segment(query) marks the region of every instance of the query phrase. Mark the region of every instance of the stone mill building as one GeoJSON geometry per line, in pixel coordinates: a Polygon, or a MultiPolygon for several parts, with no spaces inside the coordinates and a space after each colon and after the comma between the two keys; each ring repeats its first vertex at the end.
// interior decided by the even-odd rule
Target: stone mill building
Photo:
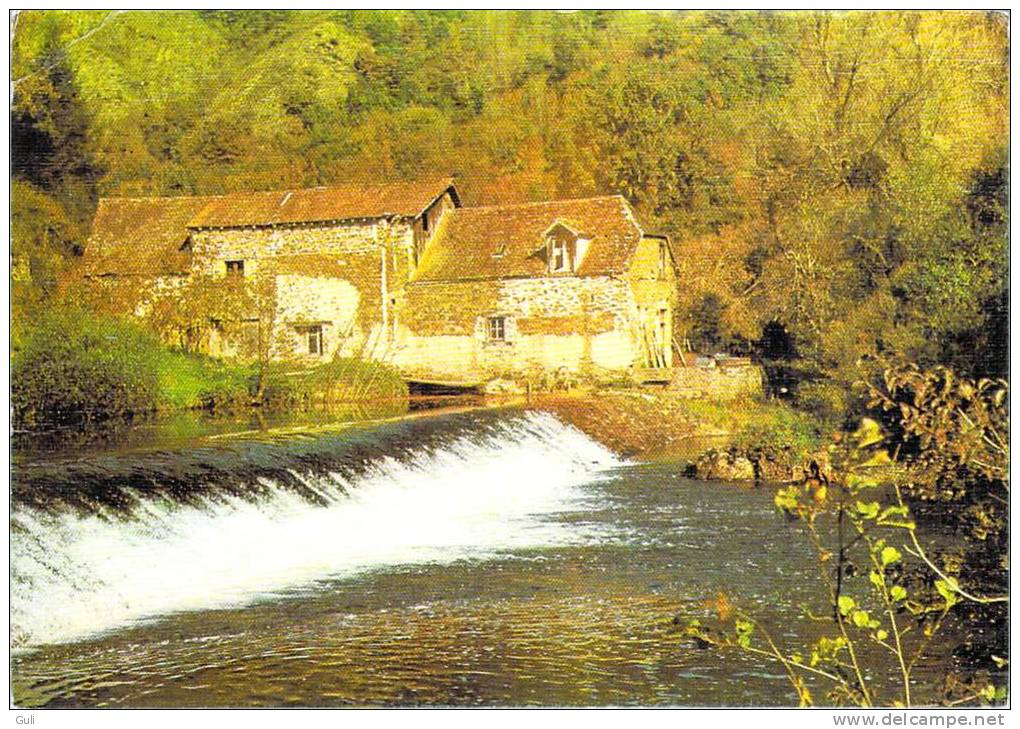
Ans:
{"type": "MultiPolygon", "coordinates": [[[[628,201],[619,196],[464,208],[451,179],[176,198],[109,198],[100,201],[82,263],[86,284],[113,297],[125,281],[149,295],[194,296],[196,281],[229,282],[268,292],[269,303],[238,313],[230,323],[211,317],[200,348],[217,356],[252,356],[243,343],[256,335],[264,339],[270,359],[311,364],[339,356],[368,358],[388,362],[413,381],[474,385],[497,379],[522,379],[559,373],[599,379],[642,378],[673,366],[672,322],[675,299],[675,262],[669,239],[644,231],[628,201]]],[[[147,295],[124,303],[140,315],[147,311],[147,295]]]]}

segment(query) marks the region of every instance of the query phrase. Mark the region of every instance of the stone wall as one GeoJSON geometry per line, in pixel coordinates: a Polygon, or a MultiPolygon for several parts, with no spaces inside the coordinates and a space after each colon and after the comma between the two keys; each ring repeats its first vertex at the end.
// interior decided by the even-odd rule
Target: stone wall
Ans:
{"type": "Polygon", "coordinates": [[[327,359],[337,354],[381,358],[395,364],[408,375],[458,381],[531,376],[537,372],[610,373],[614,378],[636,366],[645,366],[647,331],[664,305],[672,309],[672,270],[665,276],[659,267],[659,239],[643,239],[626,276],[553,276],[439,283],[412,282],[417,250],[442,231],[454,202],[447,195],[428,210],[428,230],[419,222],[386,220],[193,230],[190,239],[193,274],[216,278],[227,276],[227,261],[243,261],[244,283],[273,292],[254,299],[270,303],[271,316],[260,303],[236,322],[217,322],[209,351],[224,356],[244,356],[245,340],[268,341],[273,359],[327,359]],[[308,354],[309,326],[322,326],[323,354],[308,354]],[[503,317],[506,337],[493,340],[489,332],[490,317],[503,317]]]}
{"type": "Polygon", "coordinates": [[[471,281],[443,283],[413,283],[407,288],[403,307],[398,310],[398,316],[402,324],[412,333],[419,336],[456,335],[473,335],[475,319],[488,312],[495,312],[500,285],[498,281],[471,281]]]}
{"type": "Polygon", "coordinates": [[[310,276],[344,278],[361,291],[363,308],[358,314],[364,325],[381,319],[381,302],[384,276],[387,291],[391,294],[406,285],[411,267],[413,232],[410,224],[399,222],[390,225],[381,221],[374,223],[343,223],[262,228],[203,230],[192,233],[193,270],[216,276],[226,274],[226,260],[244,260],[244,276],[256,277],[263,273],[274,275],[282,271],[310,276]]]}
{"type": "Polygon", "coordinates": [[[409,375],[429,379],[470,382],[502,377],[530,377],[539,372],[564,370],[581,374],[627,370],[634,362],[634,335],[631,324],[636,310],[627,282],[611,277],[550,277],[542,278],[411,284],[408,290],[391,356],[394,364],[409,375]],[[488,320],[494,316],[505,317],[505,341],[491,340],[488,334],[488,320]]]}
{"type": "MultiPolygon", "coordinates": [[[[271,350],[273,358],[307,360],[329,358],[339,351],[342,355],[360,355],[379,332],[383,321],[391,322],[399,294],[408,280],[413,264],[413,228],[408,222],[366,222],[200,230],[192,232],[193,270],[211,276],[226,276],[226,261],[244,261],[244,276],[254,282],[269,277],[275,279],[277,300],[271,350]],[[307,337],[299,329],[313,322],[323,324],[323,357],[308,355],[307,337]]],[[[234,350],[225,346],[220,352],[227,355],[234,350]]]]}
{"type": "Polygon", "coordinates": [[[312,363],[332,359],[335,354],[351,355],[357,352],[367,337],[368,330],[359,325],[359,306],[361,295],[358,289],[347,280],[294,275],[281,275],[276,277],[276,306],[272,352],[273,358],[298,359],[312,363]],[[306,328],[312,325],[322,325],[322,352],[318,355],[309,354],[306,328]]]}
{"type": "Polygon", "coordinates": [[[398,222],[390,226],[380,221],[358,223],[351,222],[263,227],[195,230],[191,235],[194,268],[215,275],[225,272],[225,260],[245,260],[245,273],[255,273],[263,259],[279,256],[292,256],[300,254],[322,254],[334,256],[349,254],[376,254],[382,242],[389,242],[393,251],[408,254],[412,246],[413,234],[410,224],[398,222]],[[250,271],[248,261],[253,262],[250,271]]]}
{"type": "Polygon", "coordinates": [[[603,313],[607,313],[625,320],[632,311],[634,303],[631,292],[624,281],[610,277],[558,277],[508,279],[501,282],[497,302],[497,307],[522,317],[556,317],[603,313]]]}
{"type": "Polygon", "coordinates": [[[674,371],[673,380],[669,387],[681,397],[696,399],[721,400],[730,400],[746,397],[763,395],[765,376],[762,368],[755,365],[743,365],[732,367],[720,366],[709,368],[690,366],[678,366],[674,371]]]}

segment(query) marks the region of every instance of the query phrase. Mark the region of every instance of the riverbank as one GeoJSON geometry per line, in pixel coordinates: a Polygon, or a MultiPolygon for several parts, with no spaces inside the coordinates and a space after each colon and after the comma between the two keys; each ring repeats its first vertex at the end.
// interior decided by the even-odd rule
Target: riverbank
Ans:
{"type": "Polygon", "coordinates": [[[530,406],[550,412],[623,456],[654,459],[690,456],[693,444],[717,441],[720,446],[750,449],[786,450],[794,457],[804,457],[818,446],[821,426],[811,416],[784,404],[751,398],[721,402],[687,399],[670,390],[641,388],[598,391],[563,395],[541,395],[530,401],[530,406]]]}
{"type": "Polygon", "coordinates": [[[314,406],[357,403],[373,407],[385,402],[393,413],[407,409],[408,387],[398,372],[385,364],[351,357],[313,364],[218,359],[165,344],[136,321],[97,316],[75,309],[55,309],[42,312],[33,330],[18,340],[11,360],[12,382],[11,399],[15,428],[46,428],[58,425],[94,424],[192,410],[239,414],[259,409],[290,413],[314,406]]]}
{"type": "Polygon", "coordinates": [[[308,429],[436,416],[456,411],[522,408],[549,412],[625,458],[680,461],[700,467],[699,475],[708,480],[740,480],[741,459],[749,452],[790,454],[790,463],[812,451],[818,443],[818,426],[810,416],[783,404],[752,398],[723,402],[688,399],[670,390],[649,388],[624,388],[536,394],[528,398],[517,396],[401,397],[355,402],[344,399],[329,404],[312,398],[284,407],[253,407],[241,404],[226,408],[183,408],[162,410],[134,419],[114,418],[76,426],[34,428],[16,432],[15,452],[115,448],[175,446],[208,437],[230,437],[257,432],[282,434],[308,429]]]}
{"type": "MultiPolygon", "coordinates": [[[[12,403],[19,440],[28,442],[55,430],[58,442],[68,435],[67,428],[79,428],[74,440],[90,441],[92,431],[112,432],[129,429],[141,421],[177,421],[176,435],[221,429],[219,423],[192,423],[207,416],[187,417],[183,413],[203,411],[212,420],[250,420],[260,430],[266,421],[319,419],[315,410],[356,410],[340,418],[351,421],[382,417],[398,417],[418,407],[400,373],[383,364],[346,358],[308,367],[298,364],[222,361],[168,346],[131,321],[88,316],[75,310],[54,310],[43,316],[31,335],[22,340],[12,360],[12,403]]],[[[765,402],[752,395],[717,402],[713,397],[734,394],[732,387],[707,387],[626,387],[540,394],[529,397],[479,397],[478,407],[519,406],[547,410],[625,457],[690,457],[698,442],[740,443],[756,447],[771,444],[797,451],[809,451],[818,437],[811,418],[780,404],[765,402]]],[[[441,401],[425,406],[445,406],[441,401]]]]}

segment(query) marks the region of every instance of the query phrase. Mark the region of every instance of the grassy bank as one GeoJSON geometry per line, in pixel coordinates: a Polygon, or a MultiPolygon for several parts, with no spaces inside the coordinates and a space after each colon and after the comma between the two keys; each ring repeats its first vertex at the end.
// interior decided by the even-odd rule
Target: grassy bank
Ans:
{"type": "Polygon", "coordinates": [[[266,380],[264,400],[269,407],[292,407],[311,404],[357,402],[407,402],[408,388],[398,371],[384,364],[351,358],[341,358],[313,367],[304,367],[283,363],[276,363],[269,367],[265,374],[266,380]]]}
{"type": "Polygon", "coordinates": [[[813,415],[780,402],[754,399],[745,399],[727,402],[699,401],[692,400],[684,401],[681,406],[686,415],[707,427],[716,428],[732,435],[734,445],[743,448],[789,448],[794,456],[802,457],[817,449],[822,436],[823,424],[813,415]]]}
{"type": "Polygon", "coordinates": [[[819,445],[820,426],[813,417],[786,405],[753,399],[719,402],[686,400],[667,390],[602,390],[585,395],[539,398],[537,406],[556,415],[622,455],[667,456],[689,452],[691,443],[700,439],[723,437],[739,445],[782,448],[787,447],[799,454],[806,454],[819,445]]]}
{"type": "Polygon", "coordinates": [[[262,368],[258,364],[220,360],[170,347],[130,320],[97,317],[78,309],[44,311],[31,331],[20,339],[12,358],[12,405],[16,424],[27,427],[45,423],[85,423],[160,411],[176,411],[192,409],[235,410],[255,405],[267,408],[299,409],[305,406],[344,402],[387,402],[405,408],[408,389],[396,371],[382,365],[355,360],[336,360],[311,368],[278,363],[262,368]]]}
{"type": "Polygon", "coordinates": [[[177,410],[232,407],[248,404],[252,401],[252,382],[256,376],[256,368],[249,364],[228,362],[177,350],[170,349],[161,352],[153,361],[157,370],[159,386],[155,410],[177,410]]]}

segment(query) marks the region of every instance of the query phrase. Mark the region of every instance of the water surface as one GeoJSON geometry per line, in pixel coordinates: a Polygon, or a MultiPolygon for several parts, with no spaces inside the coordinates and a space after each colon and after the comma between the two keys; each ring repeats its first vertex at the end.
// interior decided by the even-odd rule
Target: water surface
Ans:
{"type": "Polygon", "coordinates": [[[759,614],[781,641],[809,638],[815,628],[800,612],[818,595],[810,553],[799,529],[775,516],[770,492],[708,484],[683,478],[681,464],[627,462],[548,414],[501,409],[282,436],[267,434],[200,443],[190,448],[28,459],[15,472],[12,549],[13,695],[20,706],[647,705],[788,705],[797,701],[779,668],[768,663],[698,649],[679,640],[673,616],[703,614],[720,591],[759,614]]]}

